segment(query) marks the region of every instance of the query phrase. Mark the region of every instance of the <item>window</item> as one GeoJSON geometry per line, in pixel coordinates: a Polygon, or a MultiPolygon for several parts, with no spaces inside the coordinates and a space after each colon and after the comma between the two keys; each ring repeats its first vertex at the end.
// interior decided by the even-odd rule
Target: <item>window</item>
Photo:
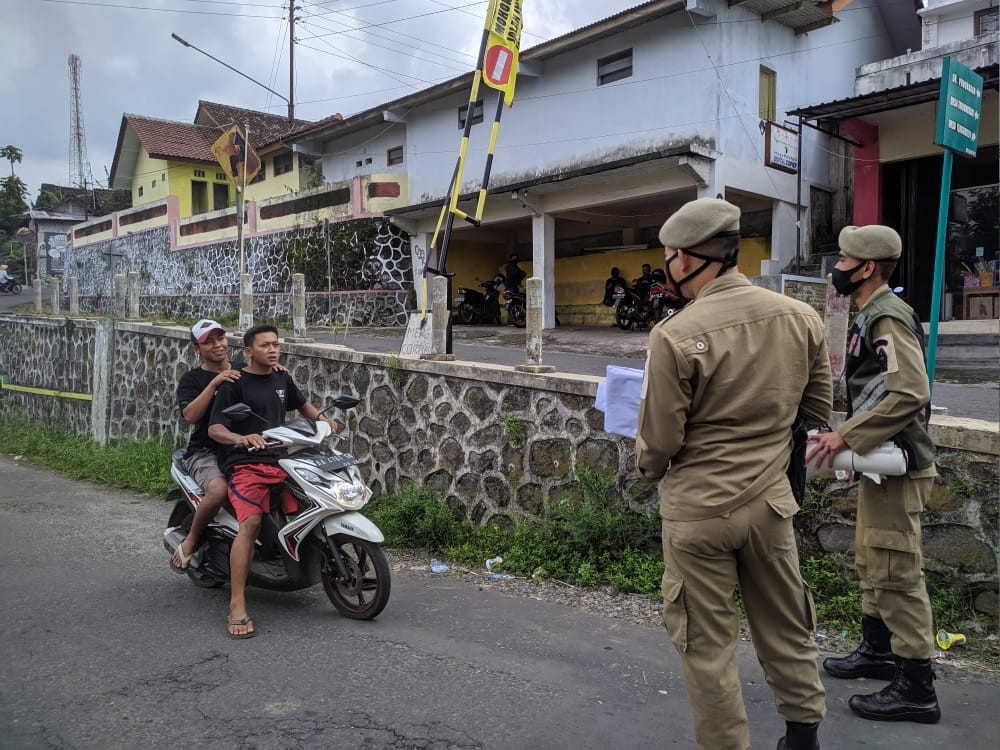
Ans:
{"type": "Polygon", "coordinates": [[[368,165],[370,165],[374,162],[373,161],[371,157],[367,157],[365,160],[365,164],[368,165]]]}
{"type": "Polygon", "coordinates": [[[266,178],[266,169],[265,165],[262,161],[260,167],[257,173],[249,183],[250,184],[255,184],[264,181],[266,178]]]}
{"type": "Polygon", "coordinates": [[[166,181],[166,175],[164,172],[161,176],[161,180],[164,181],[166,181]]]}
{"type": "Polygon", "coordinates": [[[357,160],[355,164],[356,168],[361,168],[363,165],[363,161],[359,160],[357,160]]]}
{"type": "Polygon", "coordinates": [[[597,60],[597,71],[598,85],[603,85],[626,78],[631,77],[633,72],[632,66],[633,54],[631,49],[597,60]]]}
{"type": "Polygon", "coordinates": [[[402,164],[404,160],[403,146],[398,146],[387,150],[387,166],[394,166],[402,164]]]}
{"type": "MultiPolygon", "coordinates": [[[[474,125],[483,122],[484,117],[483,102],[481,98],[475,102],[473,109],[473,114],[471,124],[474,125]]],[[[464,129],[466,125],[466,116],[468,109],[468,105],[458,108],[458,125],[459,129],[464,129]]]]}
{"type": "Polygon", "coordinates": [[[139,185],[137,193],[138,197],[142,197],[143,195],[143,187],[139,185]]]}
{"type": "Polygon", "coordinates": [[[273,160],[273,167],[275,176],[287,173],[293,171],[294,167],[294,153],[286,153],[275,156],[273,160]]]}
{"type": "Polygon", "coordinates": [[[194,177],[204,178],[205,176],[205,171],[203,170],[195,169],[194,172],[194,177]]]}
{"type": "Polygon", "coordinates": [[[974,12],[974,35],[978,36],[998,31],[1000,27],[999,19],[1000,21],[1000,8],[992,7],[974,12]]]}
{"type": "Polygon", "coordinates": [[[155,189],[157,185],[157,180],[155,179],[153,179],[151,185],[152,188],[155,189]]]}
{"type": "Polygon", "coordinates": [[[776,81],[776,72],[763,66],[760,66],[759,73],[759,118],[765,121],[774,122],[776,118],[775,103],[776,81]]]}
{"type": "Polygon", "coordinates": [[[217,180],[224,181],[227,179],[226,173],[222,172],[216,172],[215,177],[217,180]]]}

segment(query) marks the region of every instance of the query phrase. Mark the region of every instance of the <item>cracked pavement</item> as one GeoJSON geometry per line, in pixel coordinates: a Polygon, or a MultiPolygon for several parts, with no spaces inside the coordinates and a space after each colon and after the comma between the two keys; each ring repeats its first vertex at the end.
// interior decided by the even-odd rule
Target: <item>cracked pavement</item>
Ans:
{"type": "MultiPolygon", "coordinates": [[[[481,586],[457,576],[425,576],[395,565],[392,596],[385,611],[373,622],[354,622],[337,614],[319,587],[295,594],[247,590],[259,636],[245,641],[229,640],[224,629],[228,589],[201,590],[170,570],[160,537],[169,506],[155,499],[72,481],[0,456],[0,624],[4,636],[0,670],[0,748],[309,748],[346,747],[445,750],[471,748],[586,748],[695,747],[680,665],[664,631],[557,603],[510,595],[501,585],[481,586]]],[[[998,686],[975,676],[958,678],[940,669],[938,685],[944,717],[939,725],[875,724],[852,717],[845,702],[853,692],[876,689],[871,682],[846,683],[827,679],[829,715],[820,732],[824,749],[1000,747],[1000,728],[995,720],[998,686]]],[[[754,747],[772,747],[784,728],[748,643],[740,643],[739,658],[754,747]]]]}

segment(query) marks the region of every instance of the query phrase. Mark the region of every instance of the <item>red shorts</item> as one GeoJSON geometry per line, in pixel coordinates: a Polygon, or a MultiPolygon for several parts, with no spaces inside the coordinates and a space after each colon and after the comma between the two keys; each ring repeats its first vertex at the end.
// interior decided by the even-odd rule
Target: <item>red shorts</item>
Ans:
{"type": "MultiPolygon", "coordinates": [[[[228,497],[236,513],[237,521],[241,523],[250,516],[269,512],[271,487],[282,484],[289,475],[279,466],[264,464],[242,464],[235,467],[228,482],[228,497]]],[[[295,513],[298,509],[297,502],[292,494],[286,489],[282,492],[282,510],[286,513],[295,513]]]]}

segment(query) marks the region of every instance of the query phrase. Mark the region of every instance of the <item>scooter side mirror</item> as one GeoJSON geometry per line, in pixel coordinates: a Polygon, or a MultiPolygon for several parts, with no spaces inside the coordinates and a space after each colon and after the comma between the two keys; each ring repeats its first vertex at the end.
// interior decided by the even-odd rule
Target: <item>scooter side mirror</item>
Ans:
{"type": "Polygon", "coordinates": [[[357,406],[360,402],[359,398],[341,395],[334,399],[333,406],[337,408],[346,410],[357,406]]]}
{"type": "Polygon", "coordinates": [[[248,404],[238,403],[230,406],[222,410],[222,413],[234,421],[242,421],[254,414],[248,404]]]}

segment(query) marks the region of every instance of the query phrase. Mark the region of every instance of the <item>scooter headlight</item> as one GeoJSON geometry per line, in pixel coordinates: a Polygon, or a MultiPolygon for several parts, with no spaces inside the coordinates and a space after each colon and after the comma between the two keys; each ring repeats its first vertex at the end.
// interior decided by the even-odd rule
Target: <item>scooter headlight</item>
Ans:
{"type": "Polygon", "coordinates": [[[343,507],[353,509],[359,508],[366,504],[371,495],[371,490],[366,487],[362,482],[355,480],[351,482],[340,482],[332,489],[332,494],[336,502],[343,507]]]}

